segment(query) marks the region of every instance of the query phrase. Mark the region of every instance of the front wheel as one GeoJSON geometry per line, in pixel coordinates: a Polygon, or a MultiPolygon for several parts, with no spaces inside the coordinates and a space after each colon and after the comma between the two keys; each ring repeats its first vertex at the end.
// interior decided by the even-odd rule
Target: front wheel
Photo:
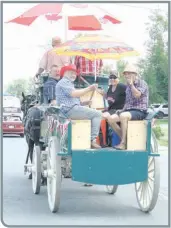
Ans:
{"type": "Polygon", "coordinates": [[[41,182],[41,153],[40,146],[35,146],[33,152],[32,169],[32,187],[34,194],[39,194],[40,190],[41,182]]]}
{"type": "Polygon", "coordinates": [[[57,155],[57,151],[58,153],[60,150],[60,143],[59,139],[55,136],[52,136],[49,141],[48,149],[47,164],[47,190],[49,207],[52,213],[53,212],[57,212],[59,208],[60,202],[60,198],[61,180],[61,157],[57,155]]]}

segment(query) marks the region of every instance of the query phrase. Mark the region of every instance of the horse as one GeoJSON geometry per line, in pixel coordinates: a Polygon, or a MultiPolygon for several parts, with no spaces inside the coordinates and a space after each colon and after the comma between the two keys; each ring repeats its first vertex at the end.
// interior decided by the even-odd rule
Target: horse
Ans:
{"type": "MultiPolygon", "coordinates": [[[[30,161],[32,164],[34,145],[35,145],[39,144],[40,132],[40,125],[42,113],[39,108],[35,105],[38,103],[36,95],[25,95],[22,91],[22,98],[23,98],[21,102],[21,109],[23,112],[23,113],[24,133],[26,137],[26,141],[28,146],[28,151],[25,164],[27,164],[30,157],[30,161]]],[[[28,179],[32,179],[32,174],[30,174],[28,179]]]]}
{"type": "MultiPolygon", "coordinates": [[[[43,116],[43,112],[38,108],[36,104],[38,103],[37,98],[36,100],[36,95],[27,95],[26,97],[24,93],[22,93],[23,100],[22,100],[21,104],[21,108],[24,114],[24,133],[26,137],[26,141],[28,145],[28,151],[25,164],[27,164],[30,157],[31,164],[32,162],[34,146],[34,145],[38,145],[41,146],[40,141],[39,143],[40,135],[40,131],[41,117],[43,116]]],[[[66,178],[70,178],[71,176],[71,172],[70,163],[68,160],[68,158],[62,158],[62,160],[66,160],[66,163],[65,170],[63,170],[63,176],[66,178]]],[[[46,177],[45,179],[42,175],[42,185],[46,185],[46,177]]],[[[32,174],[30,174],[29,177],[30,180],[32,178],[32,174]]]]}

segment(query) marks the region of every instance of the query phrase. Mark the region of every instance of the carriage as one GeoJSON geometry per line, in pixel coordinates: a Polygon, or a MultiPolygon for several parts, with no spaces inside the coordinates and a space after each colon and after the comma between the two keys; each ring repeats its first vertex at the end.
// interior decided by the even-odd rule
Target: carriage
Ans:
{"type": "MultiPolygon", "coordinates": [[[[60,116],[60,107],[54,106],[46,106],[41,103],[42,88],[47,76],[40,76],[41,82],[38,87],[40,103],[38,107],[43,112],[40,125],[40,134],[39,143],[35,143],[33,154],[32,164],[25,164],[25,172],[32,172],[32,189],[35,194],[39,194],[41,186],[41,177],[45,178],[47,182],[48,201],[51,212],[57,212],[59,208],[60,202],[61,183],[64,175],[71,172],[71,177],[73,181],[105,186],[107,193],[111,195],[116,193],[119,185],[135,184],[135,189],[137,201],[140,208],[143,212],[150,212],[155,207],[158,197],[160,181],[159,160],[158,146],[157,141],[151,127],[151,121],[157,113],[149,113],[144,121],[129,121],[128,125],[127,150],[117,150],[110,146],[99,149],[91,149],[90,144],[91,121],[87,120],[71,120],[64,117],[60,116]],[[84,132],[79,130],[84,128],[84,132]]],[[[101,87],[107,90],[107,78],[101,77],[98,82],[101,87]]],[[[102,110],[102,100],[96,95],[94,105],[98,105],[102,110]]],[[[84,87],[86,85],[78,80],[75,82],[76,87],[84,87]]],[[[91,80],[89,76],[86,80],[91,80]]]]}

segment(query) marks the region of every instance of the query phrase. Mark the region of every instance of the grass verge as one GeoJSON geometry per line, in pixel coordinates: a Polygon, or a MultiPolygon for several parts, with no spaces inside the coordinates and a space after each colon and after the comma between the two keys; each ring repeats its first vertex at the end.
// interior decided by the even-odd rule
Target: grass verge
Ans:
{"type": "Polygon", "coordinates": [[[162,120],[157,119],[156,123],[157,125],[166,124],[168,125],[168,119],[160,119],[162,120]]]}
{"type": "Polygon", "coordinates": [[[162,129],[162,133],[164,133],[164,137],[163,135],[159,140],[158,139],[159,145],[163,146],[167,146],[168,148],[168,129],[162,129]]]}

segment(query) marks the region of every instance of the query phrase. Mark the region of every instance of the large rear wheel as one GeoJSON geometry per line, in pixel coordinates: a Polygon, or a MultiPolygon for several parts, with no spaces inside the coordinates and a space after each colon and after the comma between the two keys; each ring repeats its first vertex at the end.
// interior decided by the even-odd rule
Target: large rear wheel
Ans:
{"type": "MultiPolygon", "coordinates": [[[[157,202],[159,192],[160,184],[160,170],[159,157],[157,157],[149,156],[148,161],[148,177],[146,181],[137,183],[135,185],[136,195],[137,199],[140,209],[144,212],[149,212],[153,210],[157,202]]],[[[158,153],[158,147],[156,138],[153,132],[152,131],[151,148],[151,152],[154,153],[158,153]]]]}

